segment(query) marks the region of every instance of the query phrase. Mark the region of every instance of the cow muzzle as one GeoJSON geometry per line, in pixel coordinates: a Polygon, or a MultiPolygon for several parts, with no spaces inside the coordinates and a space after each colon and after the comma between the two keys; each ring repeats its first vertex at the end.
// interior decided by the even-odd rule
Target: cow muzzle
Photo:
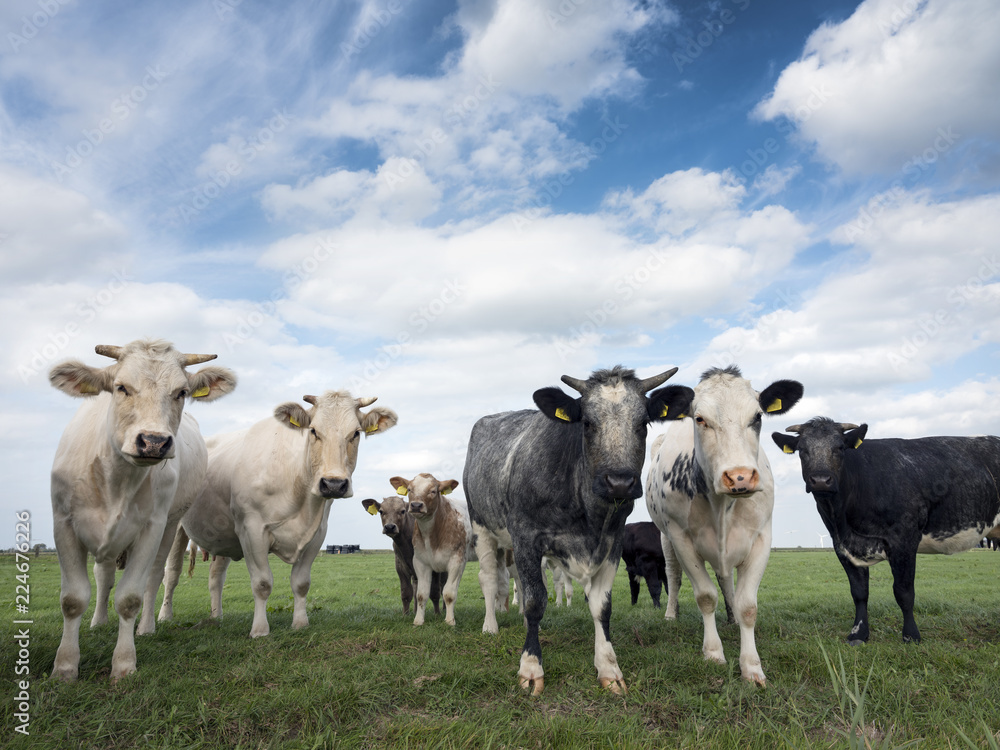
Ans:
{"type": "Polygon", "coordinates": [[[635,473],[627,472],[602,472],[594,479],[594,493],[609,500],[620,501],[637,499],[642,494],[641,481],[635,473]]]}
{"type": "Polygon", "coordinates": [[[335,498],[342,498],[349,497],[353,494],[351,488],[349,479],[337,477],[323,477],[319,483],[319,494],[326,499],[335,498]]]}
{"type": "Polygon", "coordinates": [[[422,501],[410,500],[408,512],[414,515],[423,515],[426,510],[425,504],[422,501]]]}
{"type": "Polygon", "coordinates": [[[135,439],[134,448],[135,452],[130,456],[138,465],[147,465],[159,462],[173,455],[174,442],[172,436],[156,433],[139,433],[135,439]]]}
{"type": "Polygon", "coordinates": [[[723,472],[722,477],[722,485],[725,491],[730,494],[747,494],[757,491],[759,483],[759,475],[756,469],[745,467],[737,467],[723,472]]]}
{"type": "Polygon", "coordinates": [[[396,536],[399,532],[398,526],[393,523],[383,525],[383,534],[392,537],[396,536]]]}
{"type": "Polygon", "coordinates": [[[806,492],[833,492],[837,491],[837,483],[832,474],[825,472],[819,472],[808,475],[806,482],[806,492]]]}

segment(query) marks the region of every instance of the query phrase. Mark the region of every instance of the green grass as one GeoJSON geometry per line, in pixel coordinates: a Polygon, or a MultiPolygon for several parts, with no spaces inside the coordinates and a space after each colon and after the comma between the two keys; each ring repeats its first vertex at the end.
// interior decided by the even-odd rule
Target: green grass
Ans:
{"type": "MultiPolygon", "coordinates": [[[[47,679],[61,635],[58,562],[53,555],[31,560],[31,738],[15,734],[11,699],[2,703],[2,745],[47,748],[232,748],[393,747],[544,748],[610,747],[817,748],[918,746],[932,748],[996,748],[1000,718],[1000,553],[976,550],[957,557],[919,557],[916,617],[924,639],[919,646],[900,642],[901,615],[893,599],[888,565],[872,568],[871,642],[853,649],[843,641],[854,615],[846,578],[832,551],[773,551],[760,593],[757,643],[769,685],[760,689],[739,679],[737,627],[720,624],[728,665],[706,664],[701,655],[702,624],[687,582],[682,586],[680,619],[666,623],[643,589],[638,605],[632,608],[623,566],[616,581],[611,636],[630,692],[621,698],[599,688],[593,663],[593,624],[578,585],[572,609],[548,607],[542,626],[546,690],[538,699],[525,696],[515,683],[524,630],[520,615],[499,614],[499,636],[482,635],[483,604],[474,562],[465,569],[453,629],[432,613],[421,629],[402,613],[391,553],[320,557],[314,567],[307,630],[291,632],[290,567],[271,557],[275,576],[270,637],[251,641],[252,602],[245,565],[230,566],[221,624],[208,619],[207,564],[199,562],[194,579],[182,578],[175,597],[175,620],[137,640],[139,672],[113,685],[108,678],[118,623],[89,631],[93,602],[81,630],[80,680],[71,686],[47,679]]],[[[0,675],[14,689],[14,566],[9,555],[0,560],[8,582],[7,616],[0,624],[0,675]]]]}

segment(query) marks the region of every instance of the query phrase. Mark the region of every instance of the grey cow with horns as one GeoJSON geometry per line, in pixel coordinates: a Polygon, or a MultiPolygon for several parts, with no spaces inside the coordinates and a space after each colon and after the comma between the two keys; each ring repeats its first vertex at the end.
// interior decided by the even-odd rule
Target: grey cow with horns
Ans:
{"type": "Polygon", "coordinates": [[[619,366],[594,372],[587,381],[563,375],[562,381],[581,394],[576,399],[557,388],[542,388],[532,395],[538,410],[506,412],[481,418],[472,429],[463,481],[474,530],[486,611],[483,632],[498,633],[495,606],[498,564],[502,565],[506,549],[513,550],[518,588],[522,593],[527,631],[519,669],[519,685],[537,696],[545,687],[538,628],[548,600],[541,572],[542,555],[554,561],[584,586],[595,625],[595,665],[601,685],[619,694],[627,688],[610,642],[611,589],[622,551],[625,522],[642,492],[641,480],[648,423],[681,417],[678,403],[690,403],[693,391],[683,386],[670,386],[651,392],[676,373],[677,367],[644,380],[636,377],[633,370],[619,366]]]}

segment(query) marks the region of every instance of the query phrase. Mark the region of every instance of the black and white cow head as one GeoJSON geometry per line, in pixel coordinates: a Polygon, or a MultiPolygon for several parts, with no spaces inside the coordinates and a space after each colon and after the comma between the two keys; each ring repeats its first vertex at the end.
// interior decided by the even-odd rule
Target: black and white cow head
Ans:
{"type": "Polygon", "coordinates": [[[788,435],[778,432],[772,433],[772,440],[786,453],[799,453],[803,478],[807,493],[838,492],[845,451],[858,449],[861,445],[868,429],[867,424],[857,425],[846,423],[837,423],[827,417],[816,417],[803,424],[788,427],[786,431],[797,435],[788,435]]]}
{"type": "Polygon", "coordinates": [[[681,418],[694,392],[685,386],[669,386],[653,392],[647,397],[647,392],[661,385],[676,372],[677,367],[647,379],[637,379],[633,370],[617,366],[611,369],[595,371],[588,380],[582,380],[565,375],[560,379],[582,395],[572,398],[557,387],[543,388],[533,393],[533,399],[543,414],[572,430],[573,439],[582,439],[585,459],[593,493],[606,500],[615,502],[637,499],[642,493],[640,474],[646,451],[645,443],[648,423],[681,418]]]}
{"type": "Polygon", "coordinates": [[[790,410],[801,398],[804,392],[803,384],[793,380],[778,380],[758,393],[735,365],[723,369],[713,368],[707,370],[694,390],[694,397],[689,409],[694,421],[694,453],[710,487],[719,494],[749,494],[762,490],[758,461],[763,414],[778,415],[790,410]]]}

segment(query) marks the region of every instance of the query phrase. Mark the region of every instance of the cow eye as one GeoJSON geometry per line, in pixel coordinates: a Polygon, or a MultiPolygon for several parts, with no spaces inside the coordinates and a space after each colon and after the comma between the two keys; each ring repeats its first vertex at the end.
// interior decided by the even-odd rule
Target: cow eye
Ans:
{"type": "Polygon", "coordinates": [[[353,436],[352,440],[358,440],[360,437],[361,433],[360,429],[356,430],[353,436]]]}
{"type": "Polygon", "coordinates": [[[754,426],[762,424],[762,414],[758,412],[752,421],[750,426],[754,426]]]}
{"type": "Polygon", "coordinates": [[[695,422],[700,425],[704,425],[705,424],[705,420],[700,416],[696,416],[695,418],[695,422]]]}
{"type": "Polygon", "coordinates": [[[128,390],[122,385],[118,385],[116,389],[118,392],[126,396],[130,395],[129,394],[128,390]]]}
{"type": "Polygon", "coordinates": [[[314,438],[319,439],[319,435],[318,434],[314,428],[310,428],[310,432],[314,438]]]}
{"type": "Polygon", "coordinates": [[[188,395],[188,391],[183,389],[178,392],[177,396],[177,400],[183,400],[188,395]]]}

